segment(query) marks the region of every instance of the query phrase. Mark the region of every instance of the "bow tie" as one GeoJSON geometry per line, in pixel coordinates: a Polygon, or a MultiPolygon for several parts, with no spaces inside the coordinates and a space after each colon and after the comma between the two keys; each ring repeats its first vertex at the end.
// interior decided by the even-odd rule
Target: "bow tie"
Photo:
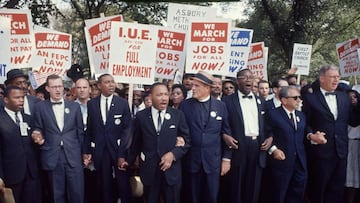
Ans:
{"type": "Polygon", "coordinates": [[[325,96],[334,95],[335,96],[336,95],[335,92],[325,92],[325,96]]]}
{"type": "Polygon", "coordinates": [[[51,102],[53,106],[54,105],[61,105],[62,103],[62,101],[58,102],[51,102]]]}
{"type": "Polygon", "coordinates": [[[252,95],[243,95],[242,98],[245,98],[252,99],[252,95]]]}

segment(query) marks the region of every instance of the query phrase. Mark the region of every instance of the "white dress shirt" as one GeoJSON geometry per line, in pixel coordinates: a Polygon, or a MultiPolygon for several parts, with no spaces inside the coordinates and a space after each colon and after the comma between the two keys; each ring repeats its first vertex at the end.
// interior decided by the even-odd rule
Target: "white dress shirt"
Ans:
{"type": "Polygon", "coordinates": [[[108,96],[110,97],[105,97],[105,96],[101,94],[100,101],[100,106],[102,119],[104,124],[106,123],[106,110],[105,106],[106,102],[106,99],[108,99],[108,104],[107,102],[108,108],[108,110],[110,110],[111,104],[113,97],[113,95],[108,96]]]}
{"type": "Polygon", "coordinates": [[[247,136],[254,137],[259,135],[259,129],[258,110],[255,96],[252,92],[248,94],[248,96],[252,96],[252,98],[243,98],[244,94],[239,91],[238,90],[238,95],[240,104],[242,111],[244,124],[245,132],[245,136],[247,136]]]}
{"type": "Polygon", "coordinates": [[[322,93],[330,110],[333,115],[335,120],[337,119],[338,113],[337,106],[336,95],[328,95],[326,96],[325,94],[327,91],[321,88],[320,89],[320,90],[322,93]]]}
{"type": "MultiPolygon", "coordinates": [[[[16,123],[16,119],[15,116],[16,118],[15,113],[17,113],[11,110],[6,107],[4,107],[4,109],[13,121],[16,123]]],[[[21,124],[23,121],[22,115],[21,112],[18,112],[18,117],[21,124]]]]}
{"type": "MultiPolygon", "coordinates": [[[[61,132],[63,130],[64,124],[64,110],[65,112],[64,100],[59,100],[61,101],[55,101],[57,102],[61,102],[61,104],[56,104],[54,105],[53,103],[52,107],[56,120],[58,126],[61,132]]],[[[56,102],[54,101],[50,99],[51,103],[56,102]]]]}
{"type": "Polygon", "coordinates": [[[151,108],[151,112],[154,125],[155,128],[158,133],[160,130],[158,125],[158,121],[159,111],[161,111],[160,115],[161,119],[161,124],[163,124],[164,120],[164,115],[165,117],[166,110],[159,110],[155,108],[152,106],[151,108]]]}

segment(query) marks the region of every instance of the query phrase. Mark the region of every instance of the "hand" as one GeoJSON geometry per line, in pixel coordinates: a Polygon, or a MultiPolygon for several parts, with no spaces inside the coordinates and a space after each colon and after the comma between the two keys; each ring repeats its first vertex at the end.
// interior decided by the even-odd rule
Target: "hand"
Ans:
{"type": "Polygon", "coordinates": [[[88,166],[92,161],[91,162],[92,155],[90,154],[83,154],[82,156],[83,160],[83,164],[86,166],[88,166]]]}
{"type": "Polygon", "coordinates": [[[273,139],[273,137],[268,137],[270,138],[265,139],[263,143],[261,144],[261,148],[259,149],[266,151],[271,147],[273,139]]]}
{"type": "Polygon", "coordinates": [[[222,176],[226,175],[229,171],[231,166],[231,161],[227,160],[222,160],[221,169],[221,176],[222,176]]]}
{"type": "Polygon", "coordinates": [[[178,136],[176,140],[176,145],[174,146],[179,147],[183,147],[185,145],[185,141],[183,137],[179,136],[178,136]]]}
{"type": "Polygon", "coordinates": [[[0,193],[3,193],[5,189],[5,185],[2,179],[0,177],[0,193]]]}
{"type": "Polygon", "coordinates": [[[318,131],[314,134],[311,133],[309,136],[309,139],[313,142],[317,143],[318,144],[325,144],[327,143],[327,139],[325,137],[325,133],[323,132],[318,131]]]}
{"type": "Polygon", "coordinates": [[[117,161],[118,168],[119,170],[126,171],[126,169],[128,166],[129,165],[127,161],[126,162],[124,158],[118,158],[117,161]]]}
{"type": "Polygon", "coordinates": [[[44,140],[45,141],[40,131],[34,130],[31,135],[31,136],[33,140],[36,144],[40,145],[44,144],[44,140]]]}
{"type": "Polygon", "coordinates": [[[172,152],[169,152],[165,154],[161,157],[160,165],[159,163],[160,167],[161,165],[161,170],[164,171],[165,171],[171,167],[172,163],[174,160],[174,156],[172,152]]]}
{"type": "Polygon", "coordinates": [[[285,158],[285,155],[283,151],[279,149],[276,149],[273,153],[273,155],[274,159],[279,160],[285,160],[286,156],[285,158]]]}
{"type": "Polygon", "coordinates": [[[223,134],[223,139],[225,143],[229,148],[238,149],[238,141],[231,136],[226,134],[223,134]]]}

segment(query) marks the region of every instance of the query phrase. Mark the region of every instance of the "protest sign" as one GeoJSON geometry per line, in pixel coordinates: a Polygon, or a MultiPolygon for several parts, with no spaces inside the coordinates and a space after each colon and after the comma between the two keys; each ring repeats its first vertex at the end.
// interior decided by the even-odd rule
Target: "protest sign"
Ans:
{"type": "Polygon", "coordinates": [[[51,29],[45,28],[38,26],[34,26],[35,40],[35,49],[33,53],[33,56],[30,62],[31,67],[33,67],[33,71],[35,78],[36,82],[36,86],[40,86],[44,83],[47,76],[51,74],[56,74],[63,77],[68,69],[71,67],[72,47],[72,38],[70,34],[59,32],[51,29]]]}
{"type": "Polygon", "coordinates": [[[10,65],[8,66],[8,70],[15,68],[28,68],[30,67],[29,63],[31,58],[34,45],[34,38],[32,26],[32,19],[30,10],[10,9],[0,9],[0,16],[6,17],[11,19],[11,26],[10,49],[10,65]]]}
{"type": "Polygon", "coordinates": [[[309,75],[311,57],[312,47],[312,45],[304,44],[294,43],[292,59],[291,68],[296,67],[297,69],[296,73],[294,74],[303,75],[309,75]]]}
{"type": "Polygon", "coordinates": [[[157,27],[149,25],[121,22],[112,22],[111,36],[110,41],[111,45],[109,63],[109,73],[114,76],[114,79],[118,82],[141,84],[152,84],[154,81],[156,57],[157,37],[157,27]]]}
{"type": "Polygon", "coordinates": [[[232,28],[231,33],[231,44],[230,61],[229,72],[229,76],[236,77],[236,73],[240,70],[246,67],[248,59],[253,32],[253,30],[246,29],[240,28],[232,28]]]}
{"type": "Polygon", "coordinates": [[[185,33],[168,28],[163,28],[159,27],[158,33],[157,50],[156,66],[155,77],[163,79],[173,79],[176,72],[183,73],[184,69],[185,57],[184,47],[185,49],[185,33]]]}
{"type": "Polygon", "coordinates": [[[247,68],[251,70],[254,76],[260,79],[264,79],[267,80],[267,63],[266,65],[267,57],[267,52],[265,52],[264,42],[258,42],[256,43],[252,43],[250,47],[250,51],[247,66],[247,68]]]}
{"type": "Polygon", "coordinates": [[[216,18],[217,9],[213,7],[209,7],[192,5],[169,3],[168,9],[167,22],[167,27],[173,28],[173,29],[181,31],[188,31],[190,22],[193,19],[201,19],[199,18],[206,19],[211,19],[216,18]]]}
{"type": "Polygon", "coordinates": [[[95,75],[98,76],[104,73],[109,73],[109,54],[110,46],[111,22],[115,21],[118,22],[122,21],[122,15],[115,15],[117,16],[112,16],[100,18],[85,20],[86,27],[85,29],[86,36],[85,34],[87,46],[90,65],[91,70],[94,71],[95,75]]]}
{"type": "Polygon", "coordinates": [[[10,62],[10,35],[11,23],[11,19],[9,18],[0,16],[0,40],[1,44],[0,49],[0,83],[3,84],[6,79],[6,74],[9,70],[10,62]]]}
{"type": "Polygon", "coordinates": [[[224,19],[216,19],[212,20],[192,20],[187,40],[187,47],[186,68],[185,73],[195,73],[201,70],[205,71],[211,74],[222,75],[226,76],[229,72],[230,41],[230,36],[231,30],[230,26],[231,24],[230,20],[224,19]]]}
{"type": "Polygon", "coordinates": [[[359,58],[358,54],[357,49],[360,48],[359,38],[355,38],[341,43],[336,44],[337,53],[339,61],[340,72],[342,77],[350,76],[354,75],[358,75],[360,71],[359,58]]]}

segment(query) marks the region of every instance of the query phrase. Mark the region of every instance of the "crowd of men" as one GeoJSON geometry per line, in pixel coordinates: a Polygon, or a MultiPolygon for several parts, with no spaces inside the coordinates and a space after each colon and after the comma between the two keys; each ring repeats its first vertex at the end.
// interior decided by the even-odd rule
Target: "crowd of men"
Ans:
{"type": "MultiPolygon", "coordinates": [[[[235,80],[216,77],[204,71],[184,76],[182,85],[155,83],[146,89],[134,88],[132,107],[129,106],[123,86],[119,86],[110,74],[102,74],[96,82],[78,77],[71,89],[65,89],[63,79],[56,75],[48,76],[44,87],[46,91],[31,96],[28,85],[28,77],[19,68],[8,71],[0,107],[0,177],[5,184],[0,184],[0,192],[4,194],[4,187],[11,188],[15,202],[92,203],[137,202],[158,203],[215,203],[219,202],[244,203],[270,202],[277,203],[329,203],[354,202],[354,197],[346,199],[345,188],[349,168],[348,151],[348,126],[360,126],[359,104],[353,105],[347,93],[349,89],[339,84],[340,77],[338,67],[330,65],[321,66],[315,83],[302,86],[296,84],[296,77],[279,78],[270,83],[264,80],[257,80],[249,69],[243,69],[238,72],[235,80]],[[129,179],[135,174],[140,176],[143,195],[135,199],[129,179]],[[174,88],[179,88],[178,94],[183,96],[180,102],[173,100],[174,88]]],[[[358,183],[360,168],[356,169],[354,177],[358,183]]],[[[360,186],[346,185],[352,189],[360,186]]]]}

